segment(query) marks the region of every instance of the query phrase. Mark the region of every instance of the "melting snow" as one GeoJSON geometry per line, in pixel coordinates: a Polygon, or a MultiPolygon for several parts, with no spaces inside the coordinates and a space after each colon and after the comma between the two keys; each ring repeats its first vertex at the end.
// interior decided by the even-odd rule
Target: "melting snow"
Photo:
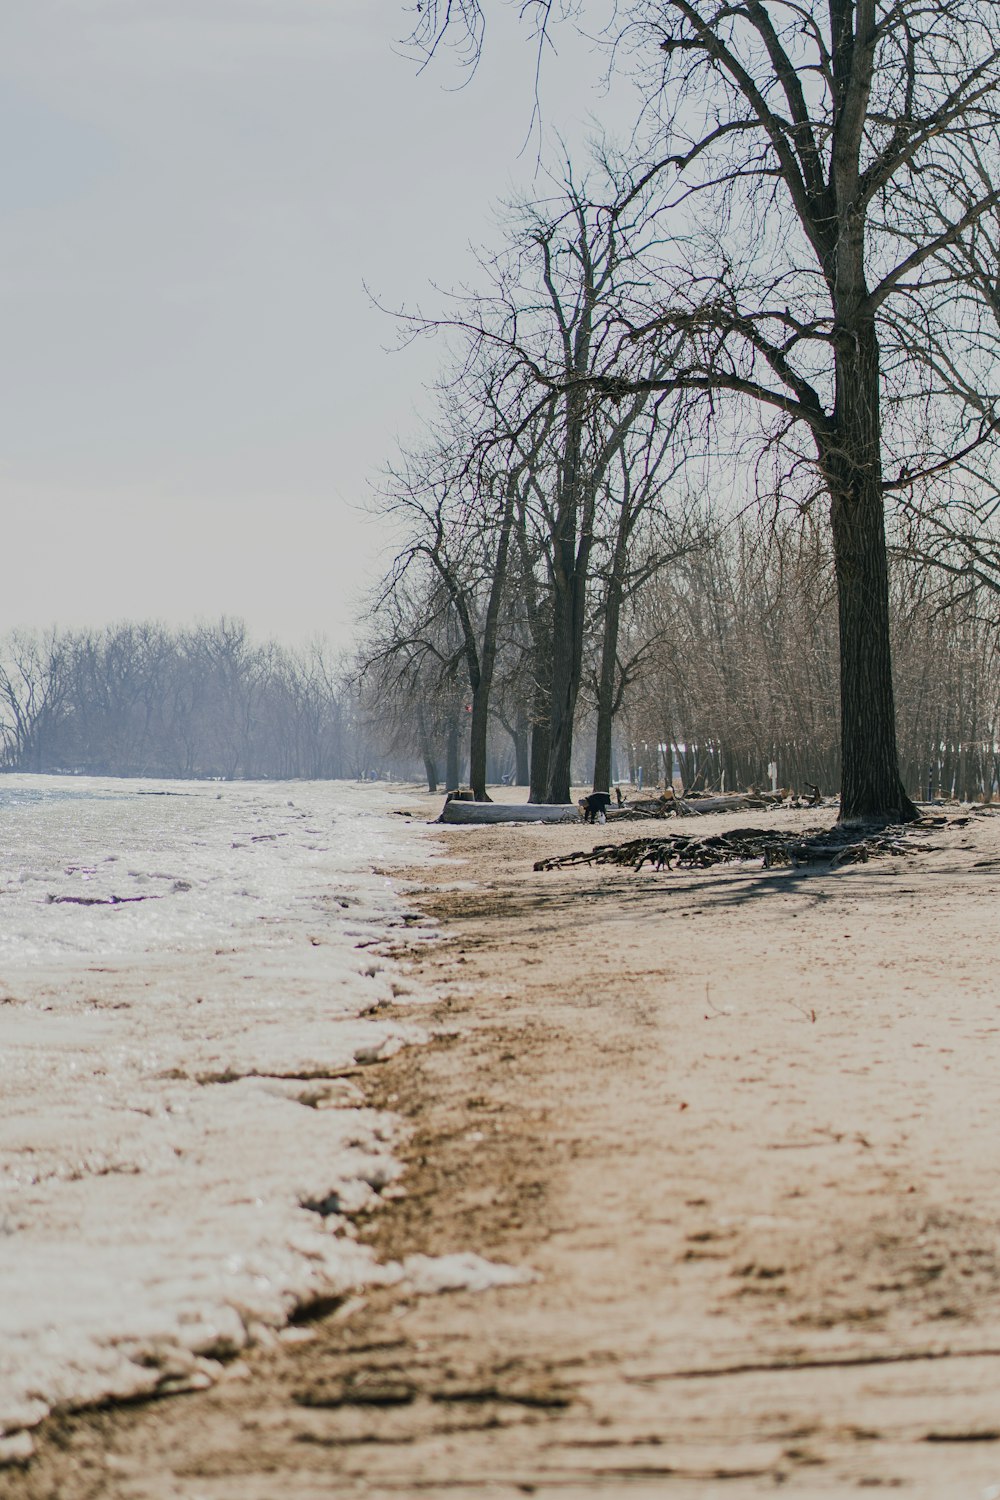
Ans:
{"type": "Polygon", "coordinates": [[[495,1287],[526,1284],[537,1280],[537,1273],[530,1268],[492,1262],[472,1252],[464,1252],[435,1257],[423,1255],[408,1256],[402,1263],[402,1272],[406,1281],[415,1293],[425,1295],[462,1290],[481,1292],[495,1287]]]}
{"type": "Polygon", "coordinates": [[[411,865],[424,857],[419,831],[388,815],[398,798],[385,790],[334,783],[216,784],[7,777],[0,782],[0,1437],[0,1461],[24,1455],[24,1430],[55,1406],[207,1384],[249,1339],[273,1336],[297,1305],[399,1272],[378,1267],[344,1220],[397,1173],[386,1118],[358,1107],[358,1090],[338,1072],[389,1055],[418,1033],[378,1019],[378,1006],[392,996],[393,965],[368,951],[403,920],[392,883],[372,868],[404,856],[411,865]]]}

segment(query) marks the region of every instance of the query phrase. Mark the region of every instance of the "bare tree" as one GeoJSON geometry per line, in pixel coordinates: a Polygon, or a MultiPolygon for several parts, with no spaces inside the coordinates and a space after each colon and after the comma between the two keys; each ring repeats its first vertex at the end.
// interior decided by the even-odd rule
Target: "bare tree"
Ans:
{"type": "Polygon", "coordinates": [[[784,785],[820,784],[833,788],[839,778],[836,714],[837,651],[836,615],[827,538],[811,515],[795,520],[744,515],[717,529],[711,540],[668,564],[635,600],[626,625],[625,648],[644,647],[625,693],[623,717],[634,752],[646,775],[670,775],[676,761],[686,787],[708,784],[730,788],[764,784],[773,761],[784,785]]]}
{"type": "MultiPolygon", "coordinates": [[[[773,762],[783,786],[833,788],[839,783],[837,610],[828,531],[816,515],[793,519],[744,516],[719,529],[711,543],[670,565],[632,602],[624,626],[625,651],[635,635],[651,643],[626,691],[621,717],[634,767],[648,776],[668,774],[676,762],[685,784],[736,787],[763,783],[773,762]]],[[[897,556],[890,565],[890,607],[901,762],[907,784],[930,796],[991,799],[1000,780],[1000,658],[996,597],[992,590],[897,556]]]]}
{"type": "MultiPolygon", "coordinates": [[[[976,383],[966,326],[956,326],[955,299],[975,302],[980,291],[962,263],[978,259],[974,233],[999,202],[991,171],[997,161],[1000,65],[989,6],[952,0],[877,5],[876,0],[718,5],[712,0],[639,0],[628,6],[633,38],[663,54],[655,91],[655,147],[644,180],[659,180],[675,218],[695,208],[703,226],[662,272],[660,307],[649,306],[646,328],[685,328],[690,336],[682,382],[690,389],[729,393],[767,415],[767,439],[787,454],[789,470],[803,454],[794,431],[808,432],[819,477],[829,496],[841,645],[842,818],[914,816],[898,773],[890,650],[884,494],[895,483],[911,486],[948,460],[892,453],[891,438],[912,434],[904,403],[950,395],[963,402],[976,383]],[[900,461],[900,480],[886,481],[887,459],[900,461]],[[941,370],[957,371],[946,391],[941,370]],[[896,432],[886,419],[902,413],[896,432]]],[[[996,418],[979,400],[972,409],[967,447],[991,436],[996,418]]]]}
{"type": "Polygon", "coordinates": [[[660,401],[640,406],[630,427],[620,429],[620,443],[605,476],[598,511],[599,559],[595,567],[592,603],[593,631],[597,638],[596,663],[592,686],[596,714],[593,790],[608,792],[611,784],[614,717],[621,707],[626,689],[657,636],[632,631],[628,651],[622,652],[621,616],[628,601],[647,587],[666,566],[704,542],[704,532],[678,479],[685,462],[683,414],[677,407],[660,401]]]}
{"type": "Polygon", "coordinates": [[[466,702],[463,687],[464,640],[449,592],[436,567],[418,547],[400,554],[386,579],[376,591],[367,615],[367,631],[358,649],[355,676],[356,688],[368,728],[389,753],[420,749],[430,790],[436,790],[439,774],[438,747],[443,741],[446,761],[444,774],[449,789],[460,783],[466,702]]]}
{"type": "MultiPolygon", "coordinates": [[[[405,540],[374,602],[377,610],[417,571],[431,569],[430,584],[410,594],[411,602],[420,598],[430,612],[426,624],[444,607],[450,612],[460,639],[460,657],[469,689],[469,781],[477,800],[487,800],[487,752],[491,693],[500,644],[501,614],[508,583],[508,564],[519,499],[553,424],[547,413],[515,444],[494,440],[497,428],[503,433],[507,415],[496,408],[495,371],[489,367],[466,369],[441,394],[443,411],[436,440],[423,451],[403,455],[400,462],[389,469],[380,499],[383,510],[404,527],[405,540]]],[[[398,640],[396,649],[403,654],[412,649],[414,616],[408,613],[408,635],[398,640]]],[[[446,675],[453,674],[457,663],[452,657],[440,663],[446,675]]],[[[425,655],[432,649],[426,640],[421,649],[425,655]]],[[[430,630],[436,644],[441,634],[430,630]]]]}
{"type": "Polygon", "coordinates": [[[14,631],[4,641],[0,650],[0,735],[5,763],[19,769],[38,771],[44,767],[63,715],[68,688],[66,639],[51,630],[42,637],[27,631],[14,631]]]}
{"type": "MultiPolygon", "coordinates": [[[[404,14],[413,16],[408,41],[424,59],[432,57],[447,38],[456,47],[462,60],[469,65],[475,65],[485,36],[486,15],[479,0],[409,0],[404,6],[404,14]]],[[[535,40],[540,57],[552,20],[577,10],[576,0],[507,0],[528,25],[529,35],[535,40]]]]}
{"type": "Polygon", "coordinates": [[[540,684],[543,676],[548,760],[541,800],[558,804],[569,800],[575,714],[581,685],[588,602],[593,566],[597,506],[609,470],[627,434],[651,407],[650,392],[671,370],[675,337],[648,335],[628,367],[622,357],[620,305],[630,279],[641,274],[637,246],[647,225],[645,199],[630,190],[624,207],[613,171],[603,162],[594,174],[599,192],[566,169],[552,200],[509,211],[503,251],[483,264],[487,285],[480,293],[461,299],[453,317],[409,320],[424,329],[449,328],[464,340],[469,363],[488,362],[497,371],[488,442],[507,445],[511,470],[524,468],[529,483],[519,512],[523,578],[528,583],[536,557],[545,559],[544,617],[528,602],[540,684]],[[616,400],[608,400],[607,365],[617,370],[616,400]],[[535,547],[525,549],[528,511],[532,512],[535,547]],[[538,447],[538,422],[544,425],[545,446],[538,447]]]}
{"type": "MultiPolygon", "coordinates": [[[[997,414],[985,375],[996,344],[996,222],[1000,121],[1000,51],[995,40],[995,6],[982,0],[827,0],[622,0],[616,58],[641,80],[648,102],[649,151],[637,172],[637,187],[657,191],[672,237],[656,270],[656,296],[637,299],[623,347],[667,327],[688,336],[682,368],[656,387],[732,396],[722,418],[746,430],[755,412],[760,456],[771,455],[778,479],[809,499],[808,469],[829,500],[840,636],[842,818],[914,817],[898,768],[891,663],[885,523],[886,494],[913,494],[995,437],[997,414]]],[[[472,4],[434,10],[438,24],[482,15],[472,4]]],[[[637,386],[609,366],[603,387],[612,396],[637,386]]]]}

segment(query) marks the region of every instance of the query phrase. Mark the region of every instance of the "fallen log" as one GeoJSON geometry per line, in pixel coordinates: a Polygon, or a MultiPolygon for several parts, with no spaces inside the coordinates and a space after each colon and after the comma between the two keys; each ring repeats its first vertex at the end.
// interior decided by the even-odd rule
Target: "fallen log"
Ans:
{"type": "Polygon", "coordinates": [[[446,824],[500,824],[524,822],[580,822],[581,816],[577,804],[522,804],[470,802],[453,799],[446,802],[436,822],[446,824]]]}
{"type": "Polygon", "coordinates": [[[780,806],[781,798],[752,793],[737,794],[689,798],[679,797],[674,799],[678,815],[683,816],[696,816],[710,813],[748,809],[762,809],[773,806],[780,806]]]}
{"type": "Polygon", "coordinates": [[[756,810],[781,806],[782,796],[755,792],[685,797],[669,791],[654,798],[634,799],[620,806],[608,808],[608,817],[628,821],[636,821],[642,818],[659,818],[696,816],[718,812],[740,810],[756,810]]]}

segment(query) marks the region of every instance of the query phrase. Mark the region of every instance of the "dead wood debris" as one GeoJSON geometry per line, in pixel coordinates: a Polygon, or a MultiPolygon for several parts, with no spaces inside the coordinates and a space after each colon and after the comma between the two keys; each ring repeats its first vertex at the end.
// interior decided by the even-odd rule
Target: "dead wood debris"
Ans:
{"type": "Polygon", "coordinates": [[[678,795],[672,789],[653,797],[633,799],[609,810],[609,820],[616,822],[696,816],[711,812],[743,810],[761,810],[783,806],[796,807],[817,804],[796,799],[787,799],[780,792],[775,794],[752,792],[712,795],[700,794],[678,795]]]}
{"type": "Polygon", "coordinates": [[[540,860],[534,864],[534,871],[546,871],[576,865],[612,864],[631,867],[637,872],[649,863],[656,871],[674,868],[707,868],[724,863],[761,860],[764,868],[825,864],[832,868],[847,864],[864,863],[873,858],[928,852],[933,846],[912,841],[907,826],[905,827],[811,829],[792,833],[760,828],[741,828],[710,836],[668,835],[640,838],[540,860]]]}
{"type": "Polygon", "coordinates": [[[136,903],[145,901],[162,899],[162,895],[156,894],[129,896],[120,897],[113,894],[107,897],[48,894],[46,898],[47,904],[71,904],[83,906],[117,906],[136,903]]]}

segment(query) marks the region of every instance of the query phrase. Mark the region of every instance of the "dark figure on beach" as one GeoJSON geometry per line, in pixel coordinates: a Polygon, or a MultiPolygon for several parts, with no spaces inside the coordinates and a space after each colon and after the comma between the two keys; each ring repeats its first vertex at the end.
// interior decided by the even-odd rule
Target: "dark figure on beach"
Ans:
{"type": "Polygon", "coordinates": [[[596,823],[598,815],[603,818],[607,808],[612,800],[609,794],[601,792],[594,792],[579,799],[578,806],[585,822],[592,824],[596,823]]]}

